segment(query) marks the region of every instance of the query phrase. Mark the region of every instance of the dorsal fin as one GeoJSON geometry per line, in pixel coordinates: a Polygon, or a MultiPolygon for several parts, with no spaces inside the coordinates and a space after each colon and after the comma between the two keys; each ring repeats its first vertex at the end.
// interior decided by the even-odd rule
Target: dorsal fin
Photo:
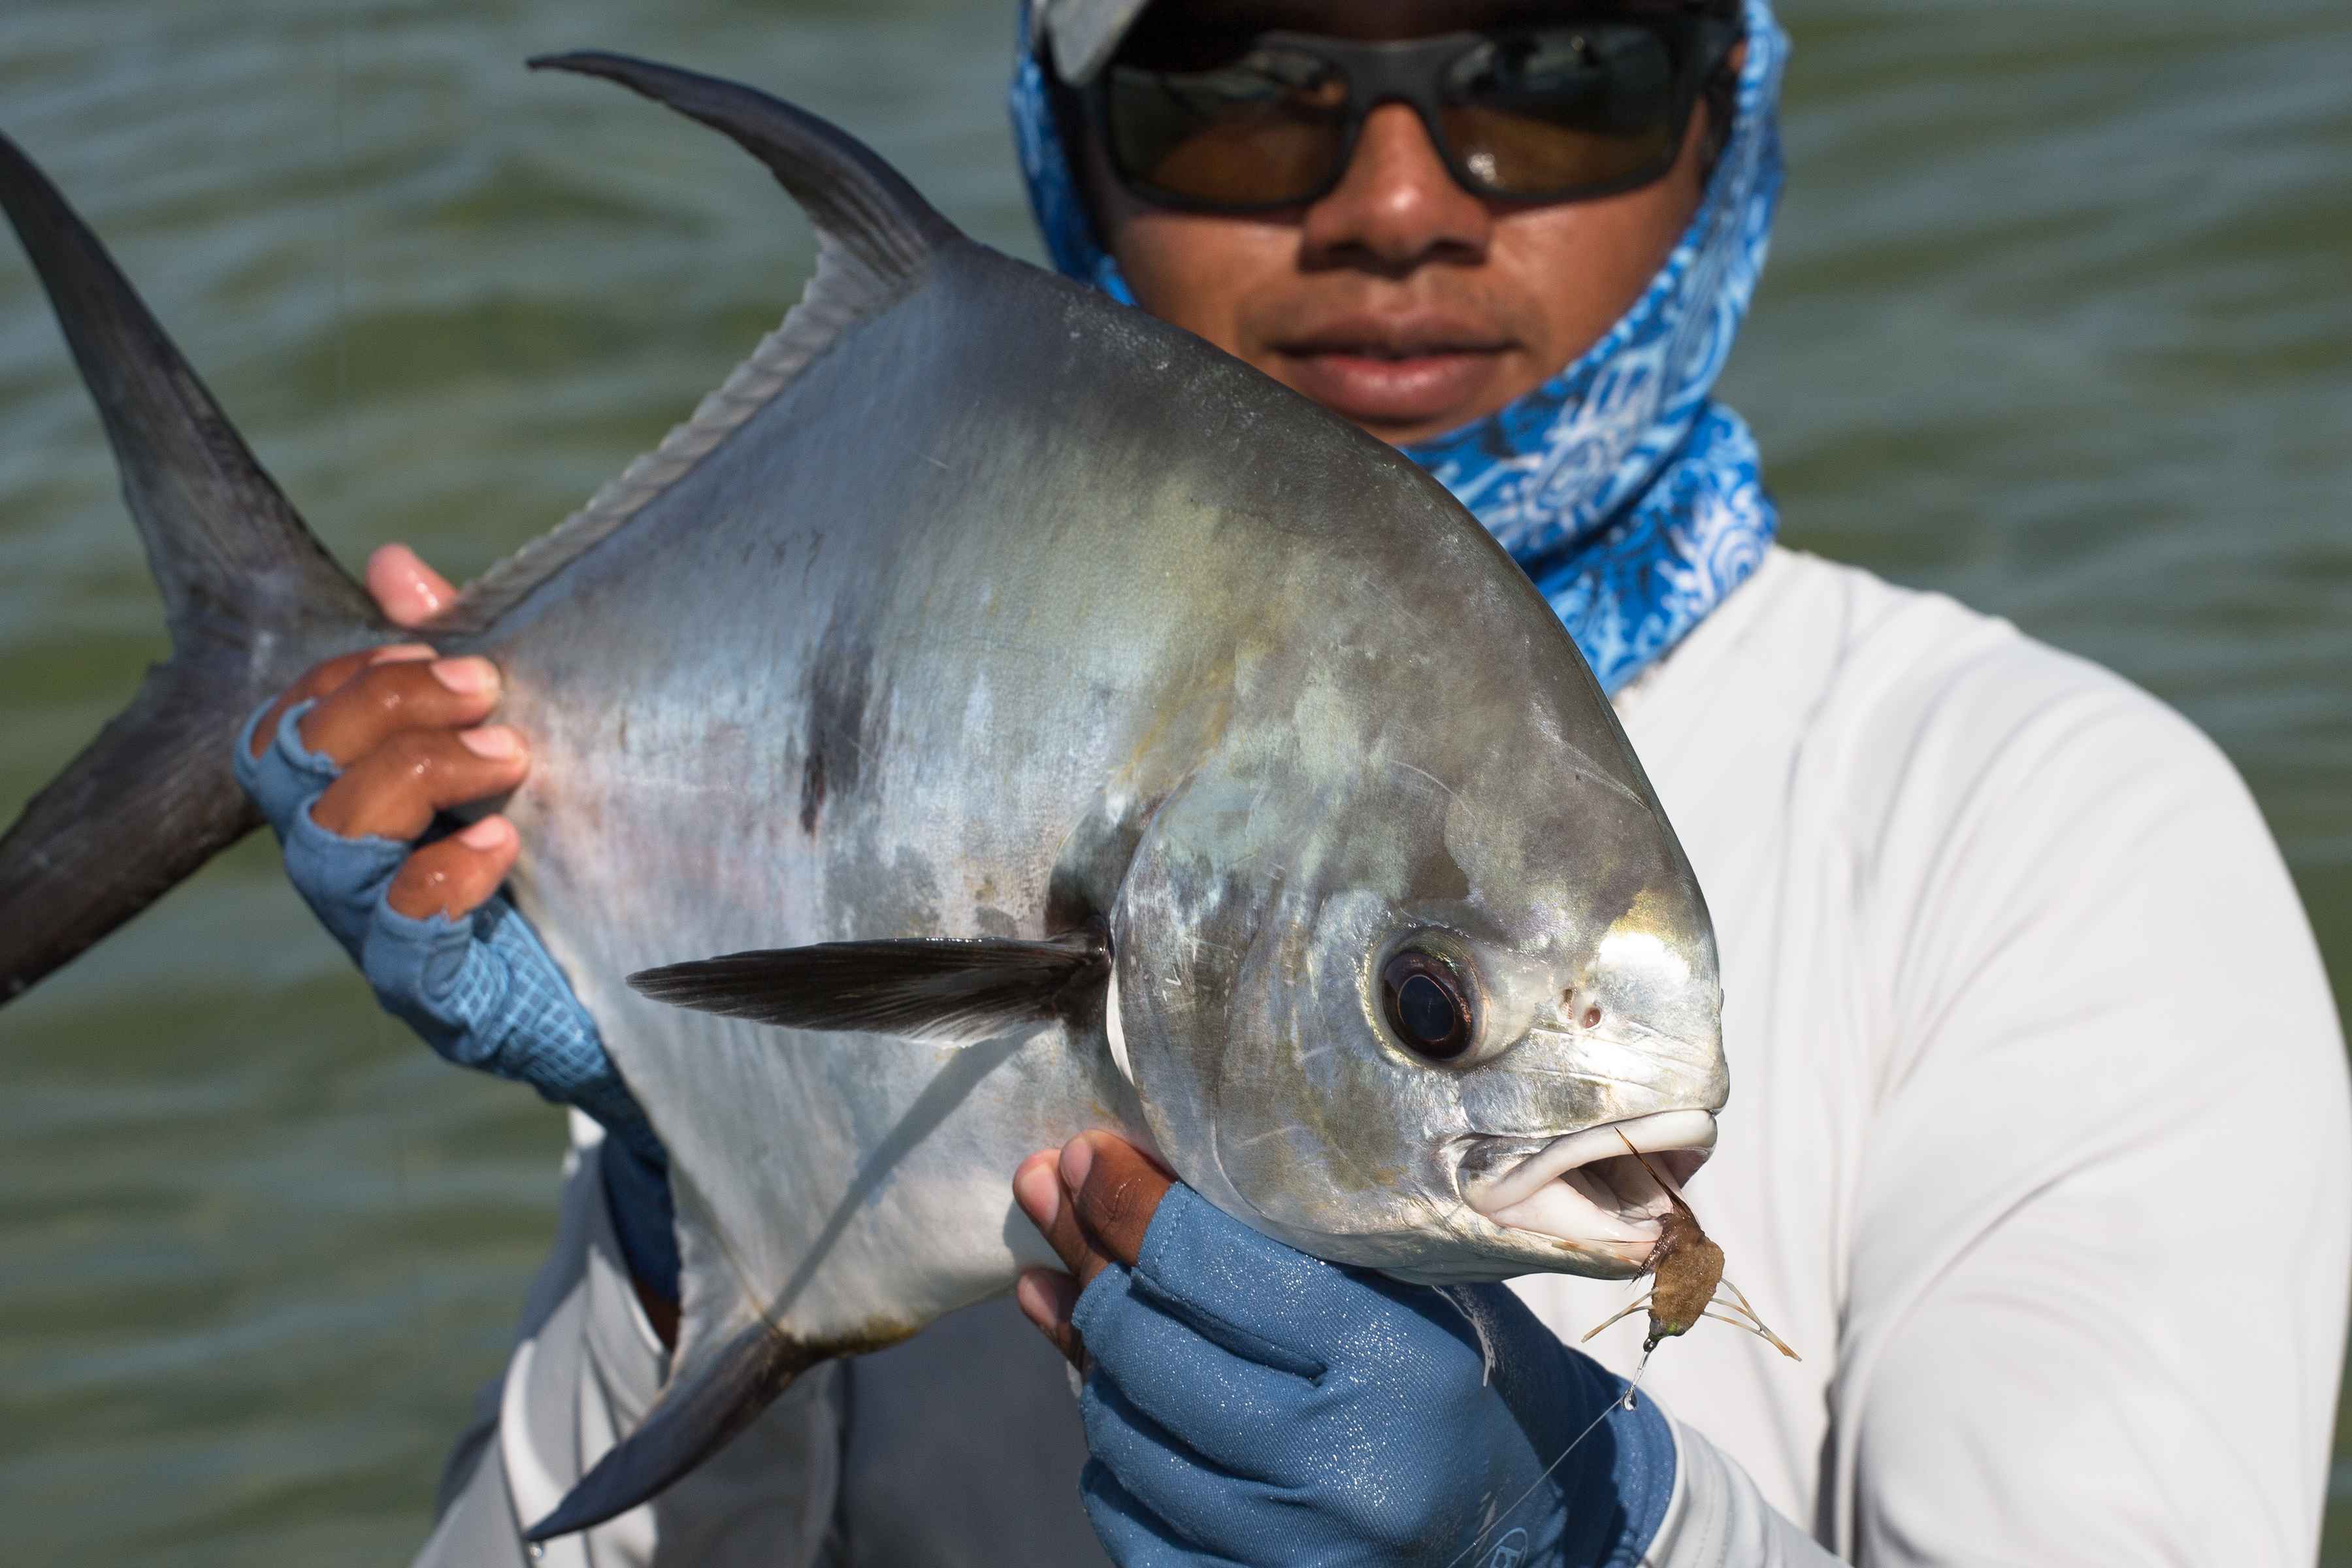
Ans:
{"type": "Polygon", "coordinates": [[[561,69],[609,79],[722,132],[766,164],[811,219],[819,241],[815,270],[799,302],[737,369],[651,452],[638,458],[558,527],[490,569],[430,625],[433,631],[482,631],[529,593],[624,523],[732,433],[859,321],[881,313],[919,285],[930,257],[961,234],[879,155],[836,127],[796,107],[740,84],[616,54],[579,52],[532,58],[530,68],[561,69]]]}
{"type": "Polygon", "coordinates": [[[878,154],[836,127],[805,110],[740,84],[621,55],[595,50],[531,58],[532,69],[562,69],[614,80],[724,132],[770,168],[821,232],[876,275],[912,276],[931,252],[961,233],[878,154]]]}

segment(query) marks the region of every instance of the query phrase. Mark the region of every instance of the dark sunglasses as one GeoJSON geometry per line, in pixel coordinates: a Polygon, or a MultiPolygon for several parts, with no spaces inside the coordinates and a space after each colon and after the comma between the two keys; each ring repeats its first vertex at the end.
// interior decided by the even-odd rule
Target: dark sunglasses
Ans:
{"type": "Polygon", "coordinates": [[[1343,177],[1370,110],[1390,101],[1413,108],[1454,181],[1480,195],[1535,203],[1601,197],[1657,181],[1675,164],[1697,96],[1742,36],[1730,18],[1682,14],[1620,16],[1371,44],[1277,31],[1247,41],[1221,59],[1172,61],[1140,52],[1114,58],[1087,92],[1088,111],[1122,185],[1155,205],[1232,213],[1302,205],[1327,195],[1343,177]]]}

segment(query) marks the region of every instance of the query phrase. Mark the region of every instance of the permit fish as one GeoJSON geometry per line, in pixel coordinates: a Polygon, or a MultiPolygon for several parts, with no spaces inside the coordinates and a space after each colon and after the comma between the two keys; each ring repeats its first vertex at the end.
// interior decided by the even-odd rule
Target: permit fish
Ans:
{"type": "MultiPolygon", "coordinates": [[[[1054,1260],[1009,1199],[1017,1161],[1092,1128],[1137,1141],[1228,1215],[1318,1258],[1441,1285],[1554,1269],[1613,1278],[1642,1273],[1679,1211],[1670,1191],[1706,1157],[1727,1092],[1716,948],[1702,892],[1625,735],[1569,636],[1523,573],[1439,484],[1385,446],[1192,336],[967,239],[878,156],[829,124],[743,86],[609,54],[532,62],[617,81],[722,132],[767,164],[814,225],[818,261],[802,300],[689,418],[557,528],[479,579],[423,636],[504,670],[502,720],[529,736],[534,770],[506,806],[525,845],[508,889],[562,965],[668,1150],[682,1266],[682,1327],[664,1393],[531,1536],[581,1530],[656,1495],[821,1360],[884,1346],[1054,1260]]],[[[21,993],[257,824],[227,763],[243,717],[316,660],[400,637],[310,533],[92,236],[18,150],[0,142],[0,190],[102,414],[162,593],[174,652],[0,842],[0,996],[21,993]]]]}

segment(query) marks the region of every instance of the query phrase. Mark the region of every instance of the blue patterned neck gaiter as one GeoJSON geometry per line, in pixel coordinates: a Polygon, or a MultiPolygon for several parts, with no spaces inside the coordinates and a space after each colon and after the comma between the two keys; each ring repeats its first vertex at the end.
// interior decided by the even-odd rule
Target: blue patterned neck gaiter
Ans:
{"type": "MultiPolygon", "coordinates": [[[[1460,499],[1528,573],[1581,648],[1604,689],[1613,693],[1669,650],[1757,568],[1777,528],[1777,511],[1762,483],[1759,453],[1746,423],[1709,395],[1759,279],[1782,177],[1777,105],[1788,45],[1767,0],[1746,0],[1747,50],[1732,126],[1696,216],[1640,300],[1597,343],[1556,376],[1492,416],[1448,435],[1402,449],[1460,499]]],[[[1099,247],[1055,121],[1024,5],[1010,104],[1033,209],[1056,268],[1129,304],[1135,301],[1113,258],[1099,247]]]]}

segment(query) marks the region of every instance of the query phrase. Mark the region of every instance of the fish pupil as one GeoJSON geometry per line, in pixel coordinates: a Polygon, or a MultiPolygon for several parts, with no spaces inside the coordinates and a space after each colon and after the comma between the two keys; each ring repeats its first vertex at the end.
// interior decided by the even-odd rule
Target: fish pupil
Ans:
{"type": "Polygon", "coordinates": [[[1466,1052],[1473,1039],[1472,1012],[1463,986],[1445,962],[1425,952],[1409,951],[1393,955],[1383,968],[1382,980],[1388,1022],[1401,1041],[1415,1053],[1433,1060],[1450,1060],[1466,1052]]]}
{"type": "Polygon", "coordinates": [[[1399,1010],[1409,1036],[1417,1043],[1426,1046],[1441,1046],[1457,1026],[1453,1005],[1438,983],[1424,973],[1412,976],[1400,991],[1399,1010]]]}

